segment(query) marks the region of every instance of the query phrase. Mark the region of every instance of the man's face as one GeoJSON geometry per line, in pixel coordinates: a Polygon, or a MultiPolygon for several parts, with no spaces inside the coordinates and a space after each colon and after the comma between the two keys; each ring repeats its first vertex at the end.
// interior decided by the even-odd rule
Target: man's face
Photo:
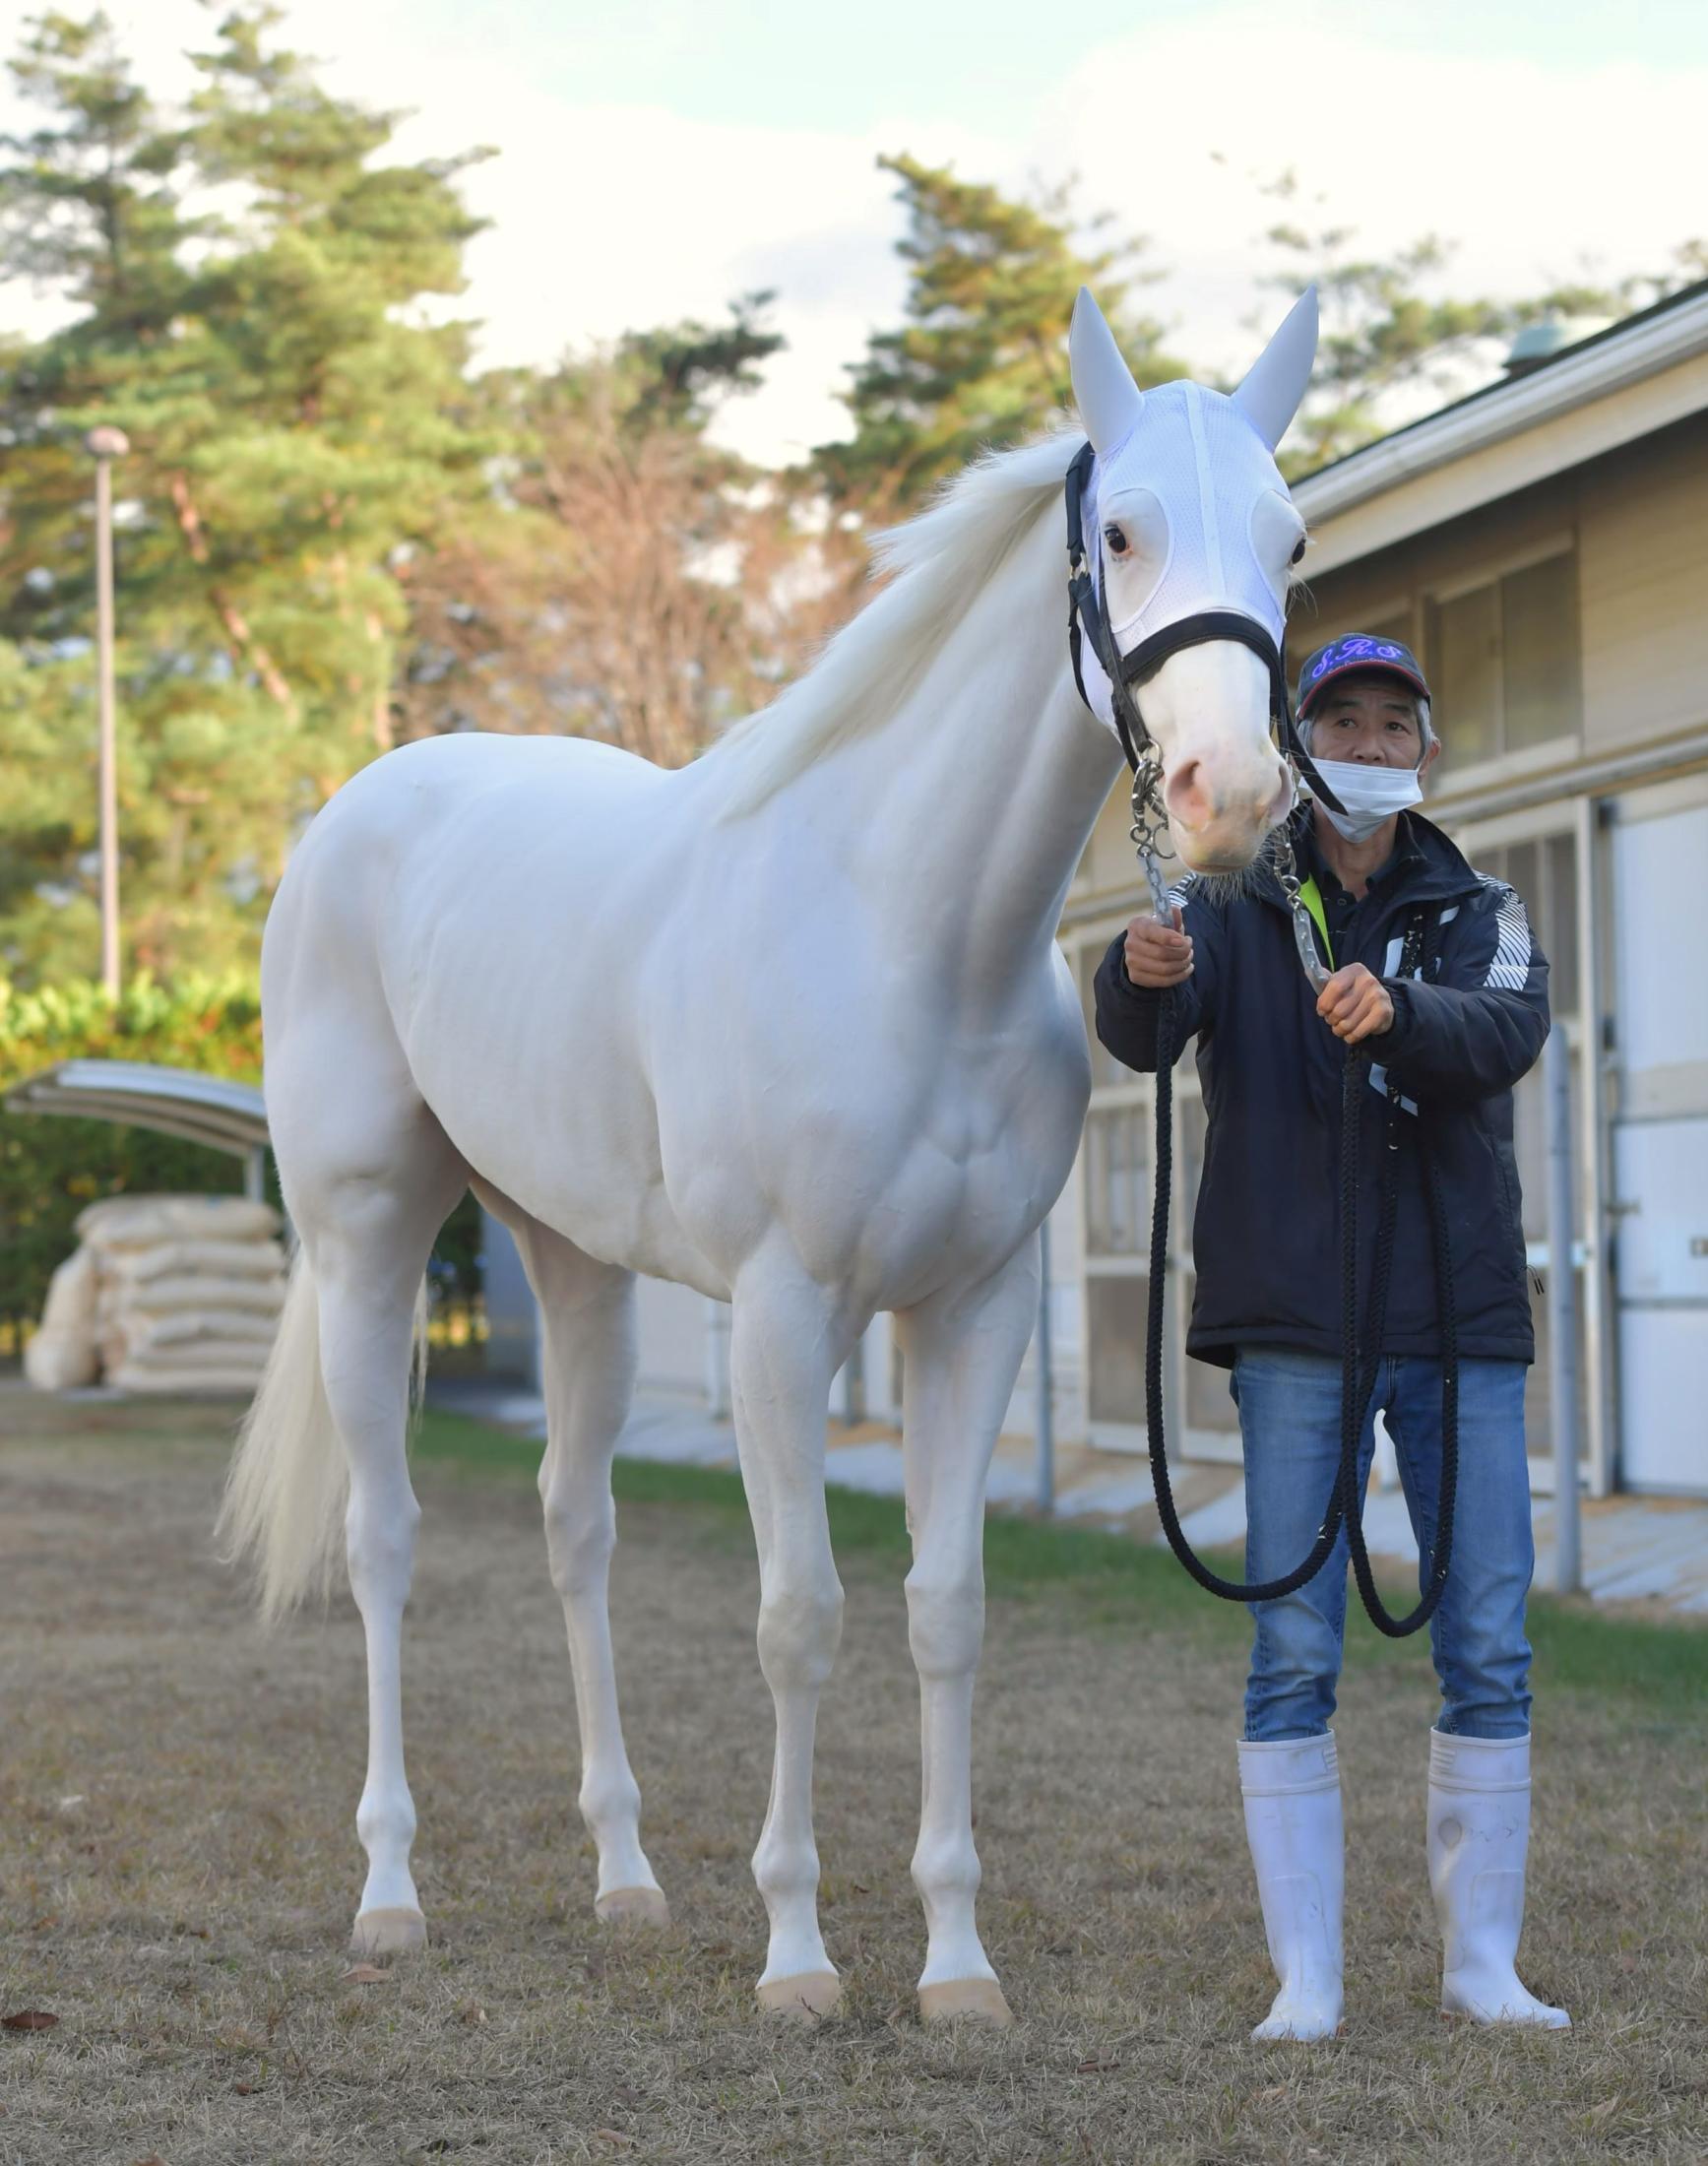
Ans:
{"type": "Polygon", "coordinates": [[[1385,671],[1358,672],[1335,680],[1321,695],[1310,712],[1310,749],[1317,758],[1410,769],[1430,765],[1440,746],[1432,740],[1425,758],[1416,700],[1406,683],[1385,671]]]}

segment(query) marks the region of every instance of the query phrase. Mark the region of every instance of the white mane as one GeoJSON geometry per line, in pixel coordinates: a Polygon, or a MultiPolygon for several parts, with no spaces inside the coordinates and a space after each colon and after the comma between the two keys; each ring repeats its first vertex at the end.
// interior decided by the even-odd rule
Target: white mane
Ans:
{"type": "Polygon", "coordinates": [[[874,573],[898,575],[830,640],[815,665],[768,706],[732,726],[705,757],[729,764],[732,788],[725,815],[737,816],[756,809],[827,752],[891,720],[941,647],[946,626],[962,616],[1047,507],[1059,516],[1066,470],[1083,439],[1077,429],[1059,429],[1017,449],[985,455],[946,485],[926,512],[874,538],[874,573]]]}

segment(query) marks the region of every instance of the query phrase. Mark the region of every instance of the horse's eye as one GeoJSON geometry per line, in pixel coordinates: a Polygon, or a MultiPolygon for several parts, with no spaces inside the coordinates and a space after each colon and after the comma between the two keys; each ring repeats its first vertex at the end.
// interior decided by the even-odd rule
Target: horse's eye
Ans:
{"type": "Polygon", "coordinates": [[[1104,529],[1105,540],[1111,555],[1119,558],[1128,552],[1128,542],[1123,531],[1118,525],[1110,524],[1104,529]]]}
{"type": "Polygon", "coordinates": [[[1290,559],[1290,563],[1296,567],[1301,560],[1306,550],[1306,539],[1302,534],[1297,542],[1290,559]]]}

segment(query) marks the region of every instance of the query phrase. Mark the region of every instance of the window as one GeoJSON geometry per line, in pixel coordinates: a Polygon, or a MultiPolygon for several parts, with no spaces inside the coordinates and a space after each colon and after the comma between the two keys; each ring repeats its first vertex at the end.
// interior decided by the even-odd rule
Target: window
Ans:
{"type": "Polygon", "coordinates": [[[1088,1250],[1098,1256],[1139,1256],[1148,1254],[1151,1185],[1148,1112],[1140,1103],[1095,1107],[1088,1115],[1084,1136],[1086,1234],[1088,1250]]]}
{"type": "Polygon", "coordinates": [[[1445,758],[1459,769],[1576,734],[1581,719],[1576,554],[1569,548],[1477,586],[1433,601],[1428,610],[1424,666],[1433,693],[1433,712],[1445,758]]]}
{"type": "Polygon", "coordinates": [[[1087,1411],[1094,1434],[1107,1424],[1138,1432],[1147,1420],[1144,1385],[1145,1326],[1149,1282],[1142,1274],[1094,1276],[1087,1281],[1088,1357],[1087,1411]]]}

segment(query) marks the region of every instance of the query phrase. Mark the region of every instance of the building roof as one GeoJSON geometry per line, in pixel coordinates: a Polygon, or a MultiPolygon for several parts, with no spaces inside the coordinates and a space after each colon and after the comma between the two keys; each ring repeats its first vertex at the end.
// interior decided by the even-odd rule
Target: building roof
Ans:
{"type": "Polygon", "coordinates": [[[101,1119],[162,1132],[243,1159],[269,1143],[269,1132],[262,1091],[252,1086],[167,1066],[82,1057],[59,1063],[14,1087],[4,1098],[6,1111],[17,1114],[43,1114],[101,1119]]]}
{"type": "Polygon", "coordinates": [[[1705,280],[1564,349],[1517,377],[1494,382],[1293,483],[1293,498],[1307,522],[1320,531],[1380,500],[1408,492],[1413,501],[1390,517],[1350,522],[1360,533],[1334,537],[1325,555],[1314,553],[1313,570],[1321,571],[1609,449],[1708,407],[1708,286],[1705,280]],[[1524,457],[1512,449],[1522,439],[1535,443],[1541,457],[1524,457]],[[1441,477],[1454,467],[1465,471],[1460,484],[1448,486],[1441,477]],[[1474,461],[1484,470],[1475,480],[1469,475],[1474,461]]]}

